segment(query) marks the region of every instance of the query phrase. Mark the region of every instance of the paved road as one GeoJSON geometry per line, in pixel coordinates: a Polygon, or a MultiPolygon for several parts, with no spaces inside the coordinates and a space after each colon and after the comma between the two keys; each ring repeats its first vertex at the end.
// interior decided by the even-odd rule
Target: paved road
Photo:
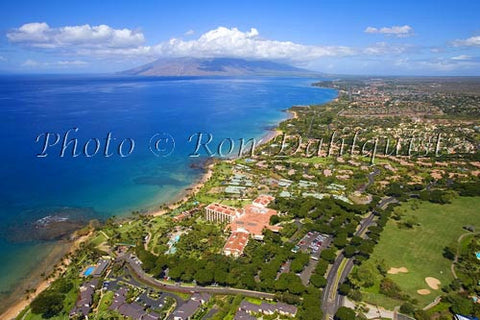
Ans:
{"type": "Polygon", "coordinates": [[[357,190],[357,191],[362,193],[365,192],[368,187],[374,183],[374,179],[381,171],[377,168],[375,168],[373,172],[370,173],[367,177],[368,181],[367,183],[360,186],[357,190]]]}
{"type": "MultiPolygon", "coordinates": [[[[329,319],[329,317],[334,315],[338,309],[343,303],[343,297],[337,293],[338,285],[344,281],[353,268],[353,259],[346,259],[341,253],[336,259],[329,272],[327,278],[327,284],[323,291],[322,302],[322,308],[324,313],[325,319],[329,319]],[[339,277],[338,274],[340,267],[344,267],[339,277]]],[[[375,212],[373,212],[361,222],[360,227],[354,235],[360,236],[364,235],[367,228],[373,224],[375,216],[375,212]]]]}
{"type": "Polygon", "coordinates": [[[249,290],[224,287],[211,287],[193,286],[189,286],[178,284],[169,284],[158,280],[145,273],[135,256],[131,254],[128,254],[118,259],[121,259],[127,263],[129,270],[135,274],[141,281],[153,287],[163,290],[185,293],[205,292],[212,294],[222,294],[235,295],[239,294],[251,297],[272,299],[274,298],[274,294],[249,290]]]}
{"type": "MultiPolygon", "coordinates": [[[[338,285],[345,281],[345,280],[353,268],[354,264],[354,260],[352,258],[346,259],[341,252],[334,262],[327,276],[327,284],[323,291],[322,300],[322,309],[324,313],[324,319],[332,319],[339,307],[343,305],[343,301],[344,297],[338,294],[338,285]]],[[[364,237],[367,230],[375,221],[376,210],[373,210],[365,219],[360,222],[360,228],[356,231],[355,235],[364,237]]],[[[368,183],[362,187],[365,191],[374,181],[375,176],[381,173],[379,169],[375,168],[373,172],[368,175],[368,183]]],[[[390,197],[381,200],[377,205],[377,208],[383,208],[397,201],[394,197],[390,197]]]]}

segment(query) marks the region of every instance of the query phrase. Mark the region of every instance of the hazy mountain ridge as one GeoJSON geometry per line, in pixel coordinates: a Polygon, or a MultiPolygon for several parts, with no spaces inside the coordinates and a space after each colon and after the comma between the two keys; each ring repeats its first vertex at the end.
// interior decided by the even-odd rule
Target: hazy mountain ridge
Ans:
{"type": "Polygon", "coordinates": [[[296,67],[286,64],[265,60],[249,60],[233,58],[171,58],[167,59],[159,59],[147,64],[121,72],[120,73],[126,75],[161,76],[214,76],[247,75],[284,76],[306,76],[319,75],[320,73],[296,67]]]}

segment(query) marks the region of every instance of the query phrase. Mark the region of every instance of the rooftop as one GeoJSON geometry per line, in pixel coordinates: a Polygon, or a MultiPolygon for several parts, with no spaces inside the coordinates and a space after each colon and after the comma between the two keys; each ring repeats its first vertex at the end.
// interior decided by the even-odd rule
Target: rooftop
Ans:
{"type": "Polygon", "coordinates": [[[236,215],[237,210],[236,208],[221,204],[215,203],[210,203],[206,208],[207,210],[211,210],[222,213],[227,215],[234,216],[236,215]]]}
{"type": "Polygon", "coordinates": [[[234,231],[236,232],[232,232],[227,241],[224,247],[224,252],[228,254],[238,255],[242,254],[244,249],[248,242],[249,238],[249,234],[246,232],[238,231],[234,231]]]}

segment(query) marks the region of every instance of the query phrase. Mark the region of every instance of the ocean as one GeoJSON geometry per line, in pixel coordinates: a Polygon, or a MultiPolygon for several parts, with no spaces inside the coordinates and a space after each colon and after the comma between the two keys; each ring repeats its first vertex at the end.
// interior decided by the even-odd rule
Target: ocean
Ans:
{"type": "Polygon", "coordinates": [[[52,249],[52,243],[30,231],[34,225],[51,218],[105,219],[109,217],[127,215],[134,210],[152,209],[172,199],[201,176],[202,171],[192,165],[209,156],[204,148],[200,148],[198,158],[191,158],[199,132],[205,139],[212,134],[211,150],[215,152],[220,140],[260,138],[288,115],[283,111],[291,106],[326,102],[337,96],[334,90],[312,87],[311,83],[321,79],[256,77],[252,78],[163,78],[77,75],[2,75],[0,79],[1,158],[0,175],[0,254],[3,259],[0,265],[0,300],[9,295],[29,274],[52,249]]]}

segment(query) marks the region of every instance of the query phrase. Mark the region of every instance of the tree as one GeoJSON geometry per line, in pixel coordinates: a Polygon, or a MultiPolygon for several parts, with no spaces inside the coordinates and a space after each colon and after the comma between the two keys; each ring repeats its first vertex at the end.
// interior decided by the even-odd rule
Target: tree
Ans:
{"type": "Polygon", "coordinates": [[[414,306],[411,303],[407,302],[403,304],[402,304],[400,308],[400,312],[404,314],[408,315],[412,314],[415,310],[414,306]]]}
{"type": "Polygon", "coordinates": [[[194,277],[198,284],[203,286],[204,285],[211,284],[213,281],[213,275],[212,271],[204,269],[201,269],[197,271],[194,277]]]}
{"type": "Polygon", "coordinates": [[[351,289],[351,288],[347,283],[343,283],[339,286],[338,291],[340,294],[345,296],[348,295],[351,289]]]}
{"type": "Polygon", "coordinates": [[[350,258],[354,256],[356,252],[356,247],[352,245],[349,245],[344,248],[344,256],[348,258],[350,258]]]}
{"type": "Polygon", "coordinates": [[[340,307],[337,311],[334,317],[335,320],[355,320],[355,315],[356,315],[354,310],[346,307],[340,307]]]}
{"type": "Polygon", "coordinates": [[[344,248],[347,244],[347,234],[342,232],[342,233],[337,234],[333,241],[333,243],[336,247],[340,249],[344,248]]]}
{"type": "Polygon", "coordinates": [[[310,279],[310,283],[316,287],[317,288],[322,288],[326,286],[326,280],[323,275],[317,274],[316,273],[312,275],[310,279]]]}
{"type": "Polygon", "coordinates": [[[331,248],[330,249],[326,249],[321,252],[321,258],[324,259],[330,263],[333,263],[336,257],[336,253],[335,249],[331,248]]]}
{"type": "Polygon", "coordinates": [[[320,291],[316,289],[309,288],[308,293],[303,296],[303,302],[301,307],[299,311],[298,318],[304,320],[319,319],[323,319],[323,314],[320,306],[321,296],[320,291]]]}
{"type": "Polygon", "coordinates": [[[447,297],[447,301],[451,303],[451,310],[453,313],[467,315],[471,314],[473,309],[473,304],[470,299],[465,298],[457,294],[452,294],[447,297]]]}
{"type": "Polygon", "coordinates": [[[276,280],[275,287],[276,289],[282,291],[287,291],[287,290],[291,293],[295,294],[299,294],[305,291],[305,288],[302,283],[301,280],[296,274],[292,273],[283,273],[277,281],[276,280]]]}
{"type": "Polygon", "coordinates": [[[300,254],[299,252],[291,263],[290,268],[292,272],[297,273],[301,272],[304,268],[306,264],[308,264],[310,257],[308,254],[300,252],[300,254]]]}
{"type": "Polygon", "coordinates": [[[43,318],[50,318],[57,315],[61,312],[63,308],[63,304],[64,296],[63,294],[49,291],[44,291],[35,298],[30,305],[32,313],[38,314],[42,314],[43,318]]]}

